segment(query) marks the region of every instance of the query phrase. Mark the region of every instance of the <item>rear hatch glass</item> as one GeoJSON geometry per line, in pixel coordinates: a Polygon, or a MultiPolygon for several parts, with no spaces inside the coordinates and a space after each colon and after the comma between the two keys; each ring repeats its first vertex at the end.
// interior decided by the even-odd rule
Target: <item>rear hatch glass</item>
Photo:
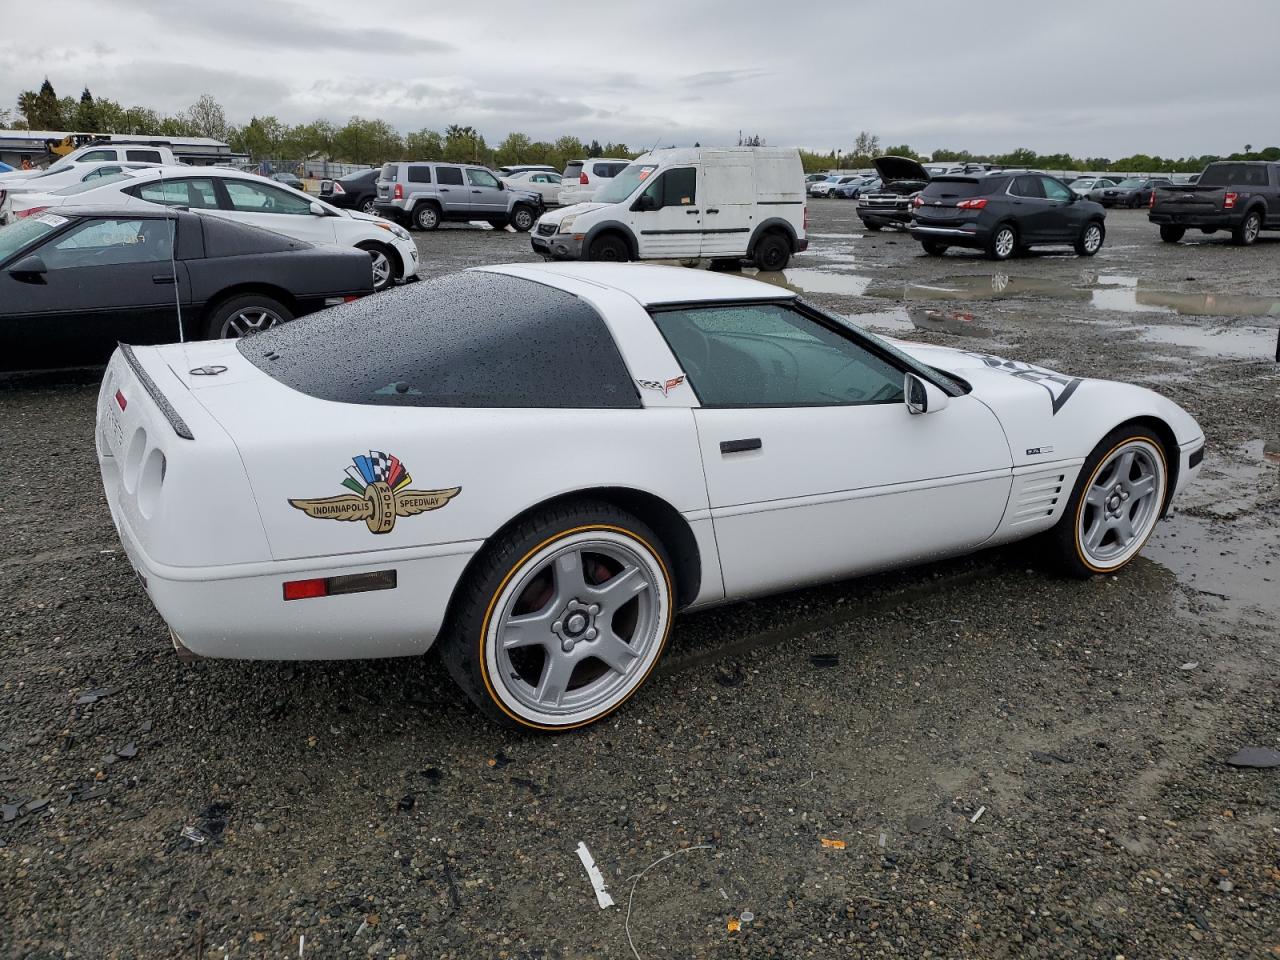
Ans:
{"type": "Polygon", "coordinates": [[[396,181],[396,165],[392,163],[387,163],[382,166],[380,179],[387,181],[396,181]]]}
{"type": "Polygon", "coordinates": [[[924,200],[957,200],[971,197],[988,195],[992,190],[994,183],[988,180],[942,178],[931,181],[921,194],[924,200]]]}
{"type": "Polygon", "coordinates": [[[583,162],[568,162],[562,174],[562,179],[578,179],[581,174],[583,166],[583,162]]]}

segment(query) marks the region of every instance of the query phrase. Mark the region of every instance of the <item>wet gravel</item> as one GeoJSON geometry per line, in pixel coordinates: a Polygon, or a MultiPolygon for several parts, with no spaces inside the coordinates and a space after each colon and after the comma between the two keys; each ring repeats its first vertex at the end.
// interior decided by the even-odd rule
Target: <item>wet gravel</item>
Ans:
{"type": "MultiPolygon", "coordinates": [[[[530,738],[491,727],[461,700],[434,659],[341,664],[181,663],[119,549],[98,485],[92,447],[93,377],[45,377],[0,386],[0,955],[6,957],[424,957],[547,958],[624,957],[643,957],[1232,957],[1280,955],[1280,771],[1227,766],[1240,746],[1280,747],[1280,588],[1280,368],[1272,360],[1280,298],[1280,240],[1238,250],[1216,237],[1163,246],[1140,212],[1112,212],[1107,247],[1093,260],[1043,253],[998,267],[969,253],[929,259],[903,234],[864,234],[849,202],[811,204],[813,246],[780,281],[883,332],[1153,385],[1187,407],[1206,428],[1210,446],[1200,486],[1122,576],[1070,583],[1043,572],[1032,551],[1018,547],[683,617],[657,676],[620,716],[577,736],[530,738]],[[601,911],[574,849],[585,841],[619,906],[601,911]]],[[[525,235],[451,226],[418,238],[428,275],[486,262],[533,259],[525,235]]]]}

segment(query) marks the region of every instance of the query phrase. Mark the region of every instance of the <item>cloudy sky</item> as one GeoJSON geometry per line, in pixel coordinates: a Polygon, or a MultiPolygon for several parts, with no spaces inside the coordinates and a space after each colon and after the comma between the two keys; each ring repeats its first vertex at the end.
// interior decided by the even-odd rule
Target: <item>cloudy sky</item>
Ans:
{"type": "Polygon", "coordinates": [[[85,84],[97,95],[173,113],[207,92],[221,101],[233,123],[271,113],[288,122],[380,116],[402,131],[469,122],[494,143],[514,129],[542,139],[566,133],[632,145],[736,142],[738,130],[765,136],[770,144],[849,149],[858,130],[873,131],[885,146],[905,142],[926,153],[941,146],[996,153],[1018,147],[1113,158],[1139,151],[1184,156],[1280,143],[1280,3],[1275,0],[1132,0],[1000,3],[923,0],[805,4],[734,0],[651,0],[643,5],[581,2],[384,3],[272,0],[45,0],[33,16],[0,15],[0,103],[11,106],[22,89],[35,88],[46,73],[60,95],[77,94],[85,84]]]}

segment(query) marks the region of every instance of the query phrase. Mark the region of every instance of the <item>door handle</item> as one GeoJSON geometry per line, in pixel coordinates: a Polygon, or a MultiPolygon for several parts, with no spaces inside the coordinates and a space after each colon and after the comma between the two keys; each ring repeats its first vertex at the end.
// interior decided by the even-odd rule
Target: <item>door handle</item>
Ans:
{"type": "Polygon", "coordinates": [[[718,214],[719,212],[718,208],[709,208],[704,211],[708,214],[718,214]]]}
{"type": "Polygon", "coordinates": [[[700,212],[696,209],[689,209],[685,211],[689,215],[695,215],[700,212]]]}
{"type": "Polygon", "coordinates": [[[442,187],[443,188],[439,188],[439,192],[450,192],[450,190],[451,189],[442,187]]]}
{"type": "Polygon", "coordinates": [[[720,442],[720,448],[722,455],[762,449],[762,440],[758,438],[747,438],[720,442]]]}
{"type": "Polygon", "coordinates": [[[477,194],[481,193],[481,190],[477,189],[474,189],[470,192],[477,194]]]}
{"type": "Polygon", "coordinates": [[[171,285],[177,283],[173,274],[160,274],[158,275],[153,275],[152,279],[153,283],[158,285],[167,284],[171,285]]]}

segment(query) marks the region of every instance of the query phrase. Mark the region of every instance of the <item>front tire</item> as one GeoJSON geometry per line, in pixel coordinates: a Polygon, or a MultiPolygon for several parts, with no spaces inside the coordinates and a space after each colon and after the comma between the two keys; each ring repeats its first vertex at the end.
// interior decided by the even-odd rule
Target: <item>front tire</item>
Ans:
{"type": "Polygon", "coordinates": [[[757,244],[753,254],[753,261],[758,270],[768,272],[775,272],[784,270],[788,264],[791,254],[790,245],[787,239],[780,233],[774,232],[765,235],[757,244]]]}
{"type": "Polygon", "coordinates": [[[1097,221],[1087,222],[1074,245],[1076,253],[1081,256],[1091,257],[1097,254],[1102,247],[1105,237],[1105,228],[1101,222],[1097,221]]]}
{"type": "Polygon", "coordinates": [[[1116,572],[1132,561],[1148,540],[1164,510],[1169,475],[1164,449],[1158,437],[1147,427],[1132,425],[1119,427],[1102,440],[1084,463],[1061,520],[1047,533],[1051,555],[1067,574],[1082,578],[1116,572]]]}
{"type": "Polygon", "coordinates": [[[221,303],[211,312],[206,327],[206,339],[232,339],[253,335],[294,319],[291,310],[274,298],[256,294],[247,294],[234,297],[221,303]]]}
{"type": "Polygon", "coordinates": [[[1160,228],[1160,236],[1162,241],[1169,243],[1176,243],[1180,241],[1185,234],[1185,228],[1180,226],[1172,225],[1162,225],[1160,228]]]}
{"type": "Polygon", "coordinates": [[[585,501],[543,511],[518,524],[487,546],[464,582],[441,644],[441,657],[453,678],[484,713],[503,724],[548,732],[569,731],[597,722],[619,708],[644,684],[665,647],[676,605],[669,555],[653,531],[639,519],[604,502],[585,501]]]}
{"type": "Polygon", "coordinates": [[[871,232],[878,232],[884,229],[882,225],[878,223],[864,222],[865,229],[871,232]]]}
{"type": "Polygon", "coordinates": [[[516,207],[512,212],[510,222],[513,227],[519,232],[527,232],[531,229],[537,218],[533,210],[527,206],[521,205],[516,207]]]}
{"type": "Polygon", "coordinates": [[[1233,229],[1232,234],[1232,242],[1239,246],[1251,246],[1257,241],[1262,225],[1262,213],[1256,209],[1249,212],[1240,226],[1233,229]]]}
{"type": "Polygon", "coordinates": [[[1017,231],[1009,224],[999,224],[987,243],[986,254],[989,259],[1000,261],[1008,260],[1015,256],[1018,251],[1017,231]]]}
{"type": "Polygon", "coordinates": [[[359,244],[359,249],[365,250],[370,255],[373,278],[373,288],[375,293],[384,291],[394,284],[397,272],[397,258],[388,248],[381,244],[375,243],[359,244]]]}
{"type": "Polygon", "coordinates": [[[593,261],[612,262],[627,262],[630,258],[630,253],[626,243],[621,237],[613,234],[606,234],[593,241],[590,247],[589,259],[593,261]]]}

